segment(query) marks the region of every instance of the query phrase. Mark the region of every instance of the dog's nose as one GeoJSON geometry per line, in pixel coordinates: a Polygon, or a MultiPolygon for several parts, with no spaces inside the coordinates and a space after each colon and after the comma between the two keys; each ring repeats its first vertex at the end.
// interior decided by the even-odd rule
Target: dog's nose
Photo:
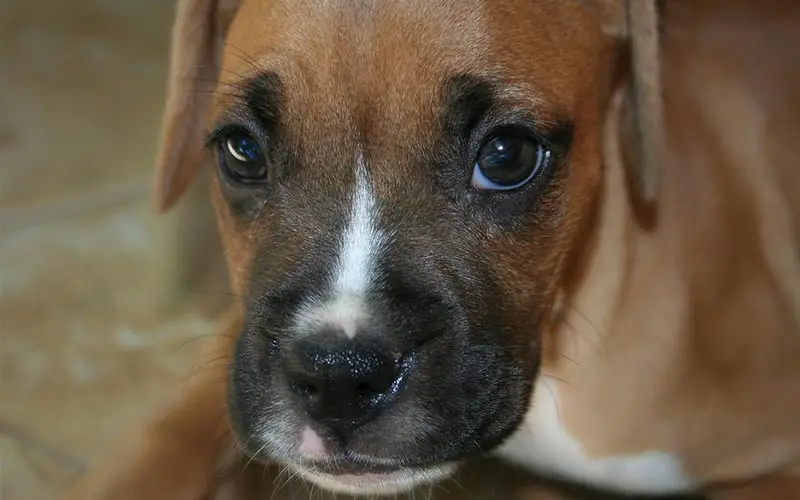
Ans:
{"type": "Polygon", "coordinates": [[[313,337],[295,341],[289,351],[287,363],[287,374],[289,383],[309,417],[327,427],[339,437],[344,440],[358,427],[374,417],[390,403],[402,383],[403,363],[399,356],[395,355],[388,349],[368,339],[349,339],[345,337],[322,341],[313,337]]]}

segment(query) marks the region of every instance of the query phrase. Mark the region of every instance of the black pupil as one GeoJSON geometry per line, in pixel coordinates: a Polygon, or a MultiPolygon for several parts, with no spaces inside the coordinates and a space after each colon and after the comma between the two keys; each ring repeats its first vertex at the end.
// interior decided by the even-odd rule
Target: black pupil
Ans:
{"type": "Polygon", "coordinates": [[[500,185],[509,186],[523,182],[530,176],[537,163],[537,147],[533,142],[527,139],[516,137],[498,137],[491,140],[484,145],[478,159],[478,165],[485,177],[500,185]]]}
{"type": "Polygon", "coordinates": [[[252,162],[258,160],[260,156],[260,149],[258,143],[250,137],[244,136],[240,136],[231,138],[231,146],[245,161],[252,162]]]}
{"type": "Polygon", "coordinates": [[[252,181],[261,180],[265,179],[266,169],[265,159],[258,141],[246,134],[237,134],[229,136],[221,146],[221,162],[226,168],[228,172],[238,179],[252,181]]]}

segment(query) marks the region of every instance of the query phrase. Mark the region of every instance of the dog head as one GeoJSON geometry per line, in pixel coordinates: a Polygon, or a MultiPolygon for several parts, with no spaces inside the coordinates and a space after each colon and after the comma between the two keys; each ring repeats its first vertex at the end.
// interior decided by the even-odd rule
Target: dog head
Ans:
{"type": "Polygon", "coordinates": [[[199,166],[214,165],[212,193],[227,251],[233,289],[243,303],[244,323],[231,361],[230,416],[241,442],[256,456],[281,462],[330,489],[354,492],[393,492],[447,475],[460,460],[496,448],[515,429],[526,413],[539,364],[542,338],[554,322],[558,296],[569,279],[570,264],[582,253],[586,220],[591,218],[602,177],[600,139],[609,76],[610,38],[603,32],[606,4],[573,0],[463,1],[244,0],[240,2],[182,0],[178,8],[163,145],[159,159],[158,202],[165,209],[177,199],[199,166]]]}

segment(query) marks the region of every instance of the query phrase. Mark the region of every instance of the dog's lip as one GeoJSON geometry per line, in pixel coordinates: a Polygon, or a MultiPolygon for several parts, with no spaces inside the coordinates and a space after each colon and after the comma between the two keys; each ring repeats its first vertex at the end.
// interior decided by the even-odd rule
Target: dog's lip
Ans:
{"type": "Polygon", "coordinates": [[[420,469],[398,469],[391,472],[381,473],[335,474],[331,474],[318,471],[308,471],[307,476],[316,477],[330,483],[346,488],[356,488],[354,489],[369,487],[376,485],[389,486],[406,482],[410,479],[424,476],[425,471],[420,469]]]}
{"type": "Polygon", "coordinates": [[[364,494],[373,494],[388,495],[410,490],[426,483],[434,483],[447,477],[455,470],[457,464],[451,463],[428,467],[413,467],[399,466],[392,469],[382,465],[375,468],[373,463],[367,467],[363,464],[356,464],[354,470],[350,470],[350,465],[344,466],[340,464],[332,469],[325,462],[325,466],[319,468],[320,462],[314,467],[300,466],[296,464],[291,467],[298,471],[301,476],[332,491],[343,493],[359,495],[364,494]]]}
{"type": "Polygon", "coordinates": [[[423,470],[426,467],[416,467],[398,463],[397,464],[383,463],[367,460],[357,460],[346,458],[331,458],[326,460],[303,461],[302,466],[312,472],[332,476],[369,476],[387,475],[403,471],[423,470]]]}

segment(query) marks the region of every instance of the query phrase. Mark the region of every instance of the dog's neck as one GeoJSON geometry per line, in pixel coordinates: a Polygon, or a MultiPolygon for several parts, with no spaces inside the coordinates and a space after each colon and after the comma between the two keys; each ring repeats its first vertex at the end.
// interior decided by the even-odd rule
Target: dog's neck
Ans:
{"type": "Polygon", "coordinates": [[[542,373],[558,388],[563,425],[579,440],[589,455],[603,456],[628,454],[648,450],[680,449],[695,461],[683,465],[696,477],[726,479],[788,461],[796,435],[791,417],[800,406],[800,397],[792,385],[800,382],[796,360],[800,350],[800,309],[798,245],[792,210],[796,187],[780,180],[787,161],[770,163],[766,126],[779,110],[765,107],[767,88],[744,87],[729,72],[747,68],[728,67],[725,72],[711,63],[717,52],[700,54],[696,48],[666,51],[667,62],[672,66],[666,92],[668,141],[656,223],[644,228],[636,216],[618,147],[616,122],[606,123],[605,169],[588,246],[581,250],[585,260],[574,288],[565,294],[562,318],[543,339],[542,373]],[[717,447],[727,439],[742,444],[735,456],[717,447]],[[763,437],[747,433],[755,421],[765,430],[763,437]],[[765,413],[765,407],[781,408],[780,413],[765,413]]]}

